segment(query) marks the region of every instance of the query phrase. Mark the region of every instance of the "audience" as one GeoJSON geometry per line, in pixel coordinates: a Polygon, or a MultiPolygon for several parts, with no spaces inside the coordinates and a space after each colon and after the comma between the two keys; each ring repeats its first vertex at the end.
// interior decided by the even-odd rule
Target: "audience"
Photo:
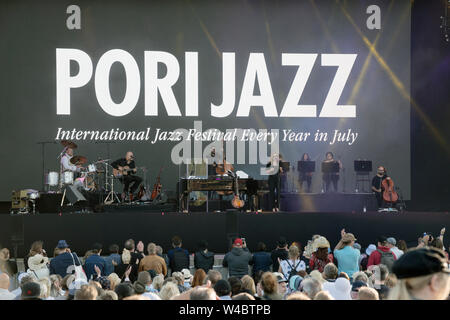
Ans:
{"type": "Polygon", "coordinates": [[[407,251],[405,242],[394,238],[379,237],[377,247],[370,245],[362,255],[353,235],[342,230],[341,238],[332,255],[330,251],[330,244],[324,236],[314,235],[305,248],[307,262],[300,258],[300,243],[294,242],[287,250],[287,241],[281,236],[275,249],[270,255],[262,242],[258,243],[256,253],[252,255],[241,238],[235,239],[231,251],[225,255],[223,265],[227,267],[229,276],[222,277],[221,272],[213,269],[215,255],[208,250],[206,241],[202,241],[194,259],[195,272],[192,277],[189,267],[189,256],[187,250],[183,249],[181,239],[175,236],[172,240],[173,248],[169,253],[170,265],[187,266],[178,271],[168,269],[163,258],[157,254],[157,244],[149,243],[147,247],[148,256],[143,255],[143,244],[140,240],[136,248],[132,239],[127,240],[122,255],[117,254],[121,249],[116,245],[109,246],[109,256],[101,257],[102,245],[97,243],[88,251],[83,265],[64,240],[59,240],[55,257],[50,260],[46,255],[42,241],[37,241],[32,244],[24,262],[26,272],[17,273],[13,267],[8,267],[9,249],[0,249],[0,300],[223,300],[427,300],[449,300],[450,286],[448,255],[443,248],[443,231],[437,239],[428,234],[422,237],[418,247],[407,251]],[[278,270],[272,268],[275,256],[278,263],[278,270]],[[11,280],[18,281],[19,285],[11,284],[11,280]],[[256,269],[250,272],[249,265],[256,269]],[[207,272],[198,266],[208,268],[207,272]],[[133,269],[137,273],[132,276],[133,269]]]}
{"type": "Polygon", "coordinates": [[[277,243],[277,247],[273,250],[271,254],[273,270],[275,271],[279,270],[279,261],[288,259],[288,246],[287,241],[285,237],[280,237],[277,243]]]}

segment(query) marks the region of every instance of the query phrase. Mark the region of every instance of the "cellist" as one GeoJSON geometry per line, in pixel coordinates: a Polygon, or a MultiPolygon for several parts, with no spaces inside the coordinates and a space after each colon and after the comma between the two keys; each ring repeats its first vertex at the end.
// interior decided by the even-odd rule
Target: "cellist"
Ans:
{"type": "Polygon", "coordinates": [[[372,189],[376,197],[378,205],[378,207],[380,210],[383,206],[383,189],[382,182],[386,179],[390,179],[385,168],[383,166],[379,166],[377,169],[377,174],[373,177],[372,182],[372,189]]]}

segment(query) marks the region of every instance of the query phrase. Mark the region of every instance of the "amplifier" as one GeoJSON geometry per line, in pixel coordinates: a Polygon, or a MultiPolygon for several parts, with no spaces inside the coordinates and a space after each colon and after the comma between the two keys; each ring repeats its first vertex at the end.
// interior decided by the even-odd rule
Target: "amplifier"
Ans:
{"type": "Polygon", "coordinates": [[[11,212],[17,212],[15,211],[23,212],[27,212],[29,211],[28,202],[28,197],[27,190],[21,190],[17,191],[13,190],[12,192],[11,203],[11,212]]]}

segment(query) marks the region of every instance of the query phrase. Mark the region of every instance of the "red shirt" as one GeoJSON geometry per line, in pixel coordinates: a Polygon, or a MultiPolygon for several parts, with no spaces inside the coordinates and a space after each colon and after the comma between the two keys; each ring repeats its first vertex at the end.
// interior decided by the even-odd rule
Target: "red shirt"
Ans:
{"type": "Polygon", "coordinates": [[[315,253],[312,253],[309,263],[310,271],[317,270],[322,273],[324,268],[326,264],[334,262],[333,261],[333,254],[328,254],[327,258],[325,261],[317,258],[315,253]]]}
{"type": "Polygon", "coordinates": [[[371,266],[372,265],[379,265],[381,262],[381,253],[377,251],[380,250],[384,252],[391,252],[393,255],[395,260],[397,260],[397,258],[393,252],[389,250],[391,249],[388,247],[379,246],[377,249],[378,250],[373,251],[369,257],[367,267],[371,266]]]}

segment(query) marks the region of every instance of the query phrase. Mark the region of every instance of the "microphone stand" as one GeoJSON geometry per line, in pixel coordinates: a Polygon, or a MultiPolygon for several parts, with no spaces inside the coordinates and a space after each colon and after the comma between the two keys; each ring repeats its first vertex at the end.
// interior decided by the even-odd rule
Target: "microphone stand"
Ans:
{"type": "Polygon", "coordinates": [[[42,146],[42,190],[45,191],[45,145],[48,144],[56,144],[56,141],[40,141],[42,142],[37,142],[37,144],[41,144],[42,146]]]}

